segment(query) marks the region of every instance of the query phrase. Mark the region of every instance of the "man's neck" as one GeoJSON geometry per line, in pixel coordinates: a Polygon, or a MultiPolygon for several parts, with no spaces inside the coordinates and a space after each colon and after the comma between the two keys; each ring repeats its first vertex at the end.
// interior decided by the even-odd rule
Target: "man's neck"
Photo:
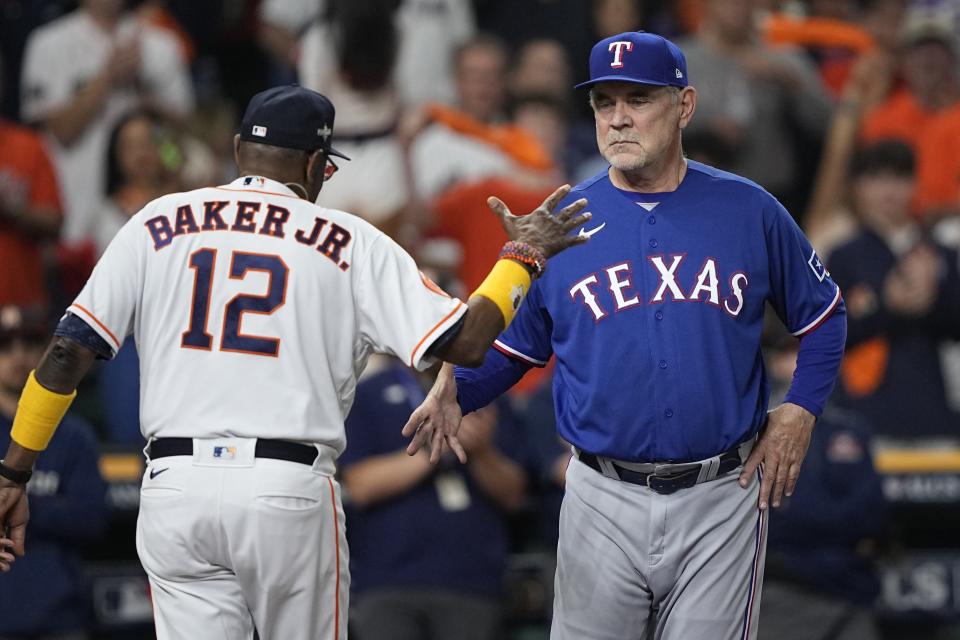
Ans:
{"type": "Polygon", "coordinates": [[[242,168],[239,172],[239,177],[255,176],[264,178],[278,182],[287,186],[303,199],[308,199],[302,184],[303,180],[302,176],[297,177],[291,174],[285,176],[274,169],[259,168],[255,166],[242,168]],[[292,184],[298,185],[300,188],[289,186],[292,184]]]}
{"type": "Polygon", "coordinates": [[[612,184],[619,189],[627,191],[646,193],[660,193],[676,191],[686,174],[687,163],[682,153],[671,154],[671,159],[657,166],[652,165],[636,171],[624,172],[612,167],[609,171],[609,176],[612,184]]]}

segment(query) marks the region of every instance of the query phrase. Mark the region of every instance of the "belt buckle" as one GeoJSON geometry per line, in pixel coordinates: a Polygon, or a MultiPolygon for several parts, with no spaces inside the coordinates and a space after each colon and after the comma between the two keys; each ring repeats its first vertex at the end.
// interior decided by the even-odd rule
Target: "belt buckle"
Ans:
{"type": "Polygon", "coordinates": [[[695,486],[698,473],[696,469],[692,469],[664,476],[665,475],[659,475],[655,472],[648,475],[646,479],[646,483],[647,487],[661,495],[669,495],[681,489],[695,486]],[[687,482],[691,478],[694,482],[687,482]]]}
{"type": "Polygon", "coordinates": [[[675,492],[680,488],[679,483],[674,482],[675,478],[659,476],[654,473],[650,473],[647,477],[646,482],[648,488],[657,493],[663,495],[669,495],[675,492]]]}

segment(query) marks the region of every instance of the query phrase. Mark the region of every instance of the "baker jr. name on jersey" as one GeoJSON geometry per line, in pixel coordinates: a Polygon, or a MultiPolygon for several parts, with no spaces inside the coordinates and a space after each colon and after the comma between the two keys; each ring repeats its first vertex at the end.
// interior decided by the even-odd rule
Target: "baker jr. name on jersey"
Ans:
{"type": "Polygon", "coordinates": [[[719,308],[732,317],[737,317],[743,308],[745,291],[749,283],[748,275],[741,269],[723,276],[716,259],[709,257],[704,260],[694,279],[690,282],[681,282],[679,276],[680,268],[689,258],[687,254],[649,255],[640,268],[649,268],[655,276],[656,288],[644,299],[634,286],[636,265],[629,261],[624,261],[585,276],[570,287],[569,292],[571,299],[583,305],[598,323],[609,315],[611,311],[618,312],[643,304],[656,304],[670,301],[699,302],[719,308]]]}
{"type": "Polygon", "coordinates": [[[321,217],[315,217],[309,228],[286,229],[291,213],[287,208],[273,204],[254,201],[217,200],[204,202],[198,218],[191,204],[180,205],[173,216],[160,215],[147,219],[144,225],[152,237],[154,249],[158,251],[170,245],[179,237],[204,232],[238,232],[285,239],[290,231],[293,240],[309,247],[315,247],[318,252],[332,261],[344,272],[351,266],[341,259],[341,251],[350,244],[352,237],[349,231],[321,217]]]}

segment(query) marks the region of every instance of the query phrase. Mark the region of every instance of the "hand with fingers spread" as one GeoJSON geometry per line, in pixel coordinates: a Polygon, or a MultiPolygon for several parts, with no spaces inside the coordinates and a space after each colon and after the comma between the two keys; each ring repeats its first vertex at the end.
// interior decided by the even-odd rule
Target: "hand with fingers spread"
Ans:
{"type": "Polygon", "coordinates": [[[563,199],[569,194],[571,189],[569,185],[563,185],[551,194],[538,208],[524,216],[513,215],[505,204],[497,197],[490,197],[487,202],[493,212],[498,216],[505,231],[510,239],[531,245],[543,253],[544,257],[548,258],[570,247],[588,241],[588,236],[568,235],[571,231],[587,222],[592,215],[588,212],[578,215],[589,203],[586,199],[582,198],[566,206],[554,215],[554,210],[563,199]]]}
{"type": "Polygon", "coordinates": [[[758,506],[763,511],[770,503],[774,507],[779,507],[783,496],[790,497],[795,488],[802,464],[810,443],[815,416],[805,409],[792,403],[785,403],[768,413],[767,425],[753,449],[741,472],[739,481],[742,488],[747,488],[758,466],[762,471],[762,479],[758,506]]]}
{"type": "Polygon", "coordinates": [[[445,442],[463,464],[467,462],[466,452],[457,437],[462,415],[457,398],[456,382],[453,373],[453,365],[445,362],[432,388],[423,402],[411,415],[402,430],[404,436],[412,439],[406,450],[409,455],[414,455],[426,444],[430,449],[430,462],[435,465],[440,459],[445,442]]]}

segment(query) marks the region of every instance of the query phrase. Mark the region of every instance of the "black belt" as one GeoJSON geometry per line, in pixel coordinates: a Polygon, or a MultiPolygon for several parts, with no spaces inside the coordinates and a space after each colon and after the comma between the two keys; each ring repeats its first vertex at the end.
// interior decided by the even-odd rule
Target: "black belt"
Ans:
{"type": "MultiPolygon", "coordinates": [[[[611,460],[612,467],[621,481],[648,487],[655,492],[662,494],[671,494],[678,490],[695,486],[701,470],[702,464],[674,473],[657,475],[653,472],[640,472],[628,469],[611,460]]],[[[742,463],[738,445],[720,455],[719,465],[716,476],[718,477],[739,467],[742,463]]],[[[579,460],[592,469],[602,474],[604,473],[597,456],[586,452],[580,452],[578,456],[579,460]]]]}
{"type": "MultiPolygon", "coordinates": [[[[312,466],[318,455],[318,451],[316,447],[288,441],[268,439],[258,439],[255,448],[255,457],[275,459],[301,463],[312,466]]],[[[159,438],[150,442],[147,453],[151,459],[175,456],[192,456],[194,451],[192,438],[159,438]]]]}

